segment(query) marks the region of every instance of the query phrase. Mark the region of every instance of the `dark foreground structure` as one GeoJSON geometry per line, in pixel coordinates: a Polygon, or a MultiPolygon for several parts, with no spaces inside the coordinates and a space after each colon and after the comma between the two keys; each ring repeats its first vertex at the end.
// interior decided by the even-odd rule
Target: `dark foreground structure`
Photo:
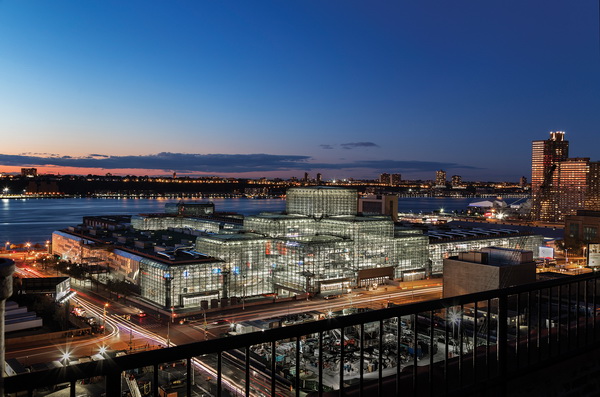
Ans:
{"type": "Polygon", "coordinates": [[[5,392],[11,395],[40,395],[39,390],[61,383],[69,383],[71,396],[80,395],[76,390],[83,383],[95,382],[106,396],[121,396],[140,385],[143,395],[178,395],[164,392],[165,367],[181,366],[183,377],[170,385],[177,384],[179,396],[213,395],[264,396],[495,396],[600,395],[600,360],[597,353],[600,345],[600,274],[593,273],[544,281],[526,285],[377,310],[180,346],[8,377],[5,381],[5,392]],[[133,381],[141,371],[146,375],[145,384],[133,381]],[[259,345],[266,354],[259,356],[254,348],[259,345]],[[350,340],[346,335],[359,335],[350,340]]]}

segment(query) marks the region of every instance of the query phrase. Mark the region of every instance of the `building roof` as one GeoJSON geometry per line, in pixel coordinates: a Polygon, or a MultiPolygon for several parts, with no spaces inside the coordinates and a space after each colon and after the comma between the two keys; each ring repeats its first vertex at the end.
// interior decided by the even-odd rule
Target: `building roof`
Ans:
{"type": "Polygon", "coordinates": [[[113,232],[106,230],[79,228],[71,228],[67,230],[61,230],[56,232],[64,235],[73,236],[83,240],[88,249],[99,249],[112,250],[116,249],[149,259],[167,266],[174,266],[201,263],[221,262],[221,260],[195,251],[193,239],[196,237],[170,230],[150,231],[120,230],[113,232]],[[90,234],[93,230],[97,234],[90,234]]]}

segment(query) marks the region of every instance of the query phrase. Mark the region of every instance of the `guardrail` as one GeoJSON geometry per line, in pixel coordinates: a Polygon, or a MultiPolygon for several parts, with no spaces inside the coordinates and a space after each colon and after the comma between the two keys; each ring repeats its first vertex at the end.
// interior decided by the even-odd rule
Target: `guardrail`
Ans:
{"type": "Polygon", "coordinates": [[[185,375],[177,383],[185,387],[185,395],[192,396],[197,386],[206,394],[221,396],[225,388],[238,395],[309,396],[335,395],[364,396],[369,394],[426,396],[475,394],[492,388],[502,395],[506,394],[509,381],[563,358],[600,346],[599,283],[600,275],[592,273],[508,288],[376,310],[219,339],[162,349],[9,377],[4,380],[6,393],[26,392],[29,396],[57,384],[68,382],[73,396],[82,380],[95,379],[106,396],[120,396],[125,387],[124,376],[145,381],[153,396],[159,396],[159,387],[167,387],[174,374],[165,375],[171,363],[185,363],[185,375]]]}

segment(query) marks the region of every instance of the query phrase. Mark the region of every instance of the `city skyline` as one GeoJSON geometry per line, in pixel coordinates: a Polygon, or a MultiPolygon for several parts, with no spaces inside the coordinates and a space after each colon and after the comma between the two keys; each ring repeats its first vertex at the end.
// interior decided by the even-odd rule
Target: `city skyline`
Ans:
{"type": "Polygon", "coordinates": [[[334,1],[321,4],[298,2],[227,3],[85,2],[0,2],[0,72],[0,83],[8,94],[0,97],[0,130],[4,136],[0,157],[0,172],[17,172],[22,167],[35,167],[43,173],[170,175],[253,177],[287,177],[321,173],[324,179],[377,178],[380,173],[401,173],[404,179],[433,179],[436,169],[471,180],[517,180],[522,176],[530,177],[530,141],[545,138],[550,131],[562,130],[573,143],[570,155],[600,160],[597,150],[600,100],[598,5],[592,2],[488,2],[373,4],[334,1]]]}

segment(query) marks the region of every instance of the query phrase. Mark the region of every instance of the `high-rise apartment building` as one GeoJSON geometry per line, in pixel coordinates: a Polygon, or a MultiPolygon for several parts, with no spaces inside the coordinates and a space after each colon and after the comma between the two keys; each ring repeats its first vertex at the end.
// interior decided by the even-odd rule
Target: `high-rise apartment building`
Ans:
{"type": "Polygon", "coordinates": [[[590,158],[568,158],[568,150],[569,142],[564,139],[564,132],[550,132],[550,139],[541,141],[533,141],[532,150],[532,173],[531,184],[533,204],[532,209],[532,219],[547,222],[562,222],[566,215],[574,215],[576,211],[585,209],[592,210],[600,209],[599,183],[600,171],[600,163],[590,162],[590,158]]]}
{"type": "Polygon", "coordinates": [[[451,184],[453,188],[460,187],[462,184],[462,177],[459,175],[453,175],[451,178],[451,184]]]}
{"type": "Polygon", "coordinates": [[[391,184],[395,186],[396,186],[400,185],[401,181],[401,174],[392,174],[391,177],[391,184]]]}
{"type": "Polygon", "coordinates": [[[525,188],[527,185],[527,178],[524,176],[523,176],[520,178],[519,185],[521,188],[525,188]]]}
{"type": "Polygon", "coordinates": [[[37,175],[37,168],[21,168],[21,176],[26,177],[36,177],[37,175]]]}
{"type": "Polygon", "coordinates": [[[382,173],[381,175],[380,173],[379,181],[380,183],[386,185],[390,185],[391,182],[391,178],[390,174],[386,173],[382,173]]]}
{"type": "Polygon", "coordinates": [[[437,172],[436,170],[436,176],[435,183],[436,187],[445,187],[446,185],[447,179],[446,171],[442,170],[438,170],[437,172]]]}

